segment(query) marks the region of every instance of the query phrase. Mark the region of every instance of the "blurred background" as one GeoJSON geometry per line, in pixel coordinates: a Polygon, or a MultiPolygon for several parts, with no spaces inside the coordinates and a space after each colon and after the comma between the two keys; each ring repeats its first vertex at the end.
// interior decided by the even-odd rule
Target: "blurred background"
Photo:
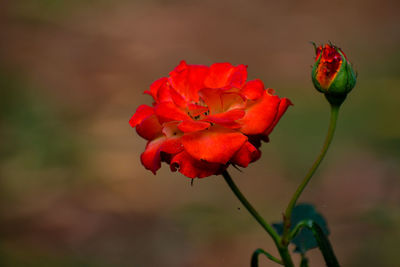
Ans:
{"type": "MultiPolygon", "coordinates": [[[[249,266],[251,252],[259,246],[277,255],[271,240],[238,202],[221,177],[215,176],[195,181],[192,187],[189,179],[178,173],[171,173],[165,164],[155,177],[141,165],[139,157],[147,143],[129,126],[128,121],[138,105],[152,102],[150,96],[141,94],[155,80],[166,75],[184,58],[188,63],[209,65],[215,62],[228,62],[248,65],[249,79],[260,78],[280,96],[290,98],[293,104],[270,136],[271,142],[262,146],[263,157],[241,173],[231,168],[231,174],[243,192],[270,223],[278,221],[293,192],[319,151],[328,126],[329,108],[323,96],[314,90],[309,76],[315,55],[309,41],[320,43],[331,41],[343,49],[359,73],[358,84],[342,107],[336,137],[326,159],[301,198],[301,202],[312,202],[327,219],[333,245],[342,266],[400,266],[398,254],[400,235],[400,75],[400,33],[399,4],[396,0],[316,1],[275,1],[259,0],[203,1],[163,0],[138,1],[116,0],[20,0],[0,2],[0,266],[97,266],[236,267],[249,266]]],[[[323,258],[315,248],[309,254],[312,266],[323,266],[323,258]]],[[[261,257],[260,266],[277,266],[261,257]]]]}

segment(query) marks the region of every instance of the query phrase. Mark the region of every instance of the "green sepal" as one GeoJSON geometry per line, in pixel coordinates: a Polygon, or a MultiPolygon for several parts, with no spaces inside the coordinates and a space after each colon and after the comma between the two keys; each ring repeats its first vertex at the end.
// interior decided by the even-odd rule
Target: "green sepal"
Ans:
{"type": "Polygon", "coordinates": [[[337,51],[341,56],[342,58],[342,63],[338,72],[333,81],[327,90],[328,95],[329,94],[336,95],[347,95],[354,87],[356,83],[356,76],[352,67],[343,54],[338,48],[337,51]]]}

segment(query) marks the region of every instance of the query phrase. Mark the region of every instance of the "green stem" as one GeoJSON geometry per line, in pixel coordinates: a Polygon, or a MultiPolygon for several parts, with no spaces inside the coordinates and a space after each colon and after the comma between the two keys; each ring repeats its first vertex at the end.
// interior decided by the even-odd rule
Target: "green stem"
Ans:
{"type": "Polygon", "coordinates": [[[340,105],[331,104],[331,114],[329,127],[327,135],[322,149],[319,155],[299,186],[292,197],[291,201],[290,201],[285,213],[284,220],[284,226],[282,240],[282,245],[286,245],[290,242],[289,236],[289,232],[290,228],[292,211],[298,200],[300,196],[312,177],[326,154],[335,132],[336,124],[338,116],[340,105]]]}
{"type": "Polygon", "coordinates": [[[250,213],[257,221],[266,231],[270,235],[278,249],[279,252],[282,258],[282,261],[286,267],[294,267],[293,263],[289,253],[287,247],[281,245],[281,238],[276,232],[259,214],[248,201],[236,185],[227,171],[225,170],[222,174],[225,180],[233,192],[240,201],[250,213]]]}
{"type": "Polygon", "coordinates": [[[260,248],[256,250],[255,250],[252,256],[251,261],[251,267],[258,267],[258,258],[259,254],[263,254],[269,259],[281,265],[283,265],[282,261],[279,259],[271,255],[271,254],[260,248]]]}
{"type": "Polygon", "coordinates": [[[338,262],[332,247],[329,241],[329,240],[321,228],[318,224],[311,220],[304,220],[306,221],[302,221],[298,224],[296,226],[290,234],[291,238],[293,238],[298,234],[301,229],[305,227],[311,230],[315,238],[326,263],[326,267],[338,267],[340,266],[338,262]]]}
{"type": "Polygon", "coordinates": [[[308,264],[308,260],[304,253],[303,254],[302,252],[301,257],[300,267],[306,267],[310,266],[308,264]]]}

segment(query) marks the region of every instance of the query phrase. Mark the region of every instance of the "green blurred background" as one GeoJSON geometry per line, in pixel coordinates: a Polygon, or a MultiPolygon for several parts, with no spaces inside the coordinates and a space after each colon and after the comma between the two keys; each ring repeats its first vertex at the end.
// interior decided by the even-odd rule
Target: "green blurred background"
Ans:
{"type": "MultiPolygon", "coordinates": [[[[164,0],[138,1],[50,0],[0,1],[0,266],[96,266],[237,267],[248,266],[251,252],[259,246],[277,255],[271,240],[241,206],[220,177],[214,176],[193,182],[178,173],[171,173],[165,164],[156,176],[142,167],[138,158],[146,143],[129,126],[128,121],[138,105],[153,101],[142,93],[154,80],[166,75],[183,59],[192,64],[209,64],[228,61],[234,64],[248,64],[249,79],[261,78],[268,87],[276,89],[278,95],[290,98],[295,105],[289,109],[270,137],[271,142],[262,146],[263,157],[240,173],[232,168],[231,173],[243,191],[270,223],[277,221],[295,188],[317,154],[327,129],[329,109],[325,99],[311,86],[310,73],[314,52],[309,40],[319,43],[331,41],[343,48],[359,73],[358,84],[343,106],[335,139],[326,159],[300,200],[313,203],[328,221],[333,245],[343,266],[400,266],[399,250],[400,234],[400,75],[400,25],[398,1],[359,0],[353,1],[272,1],[262,0],[200,1],[164,0]]],[[[323,261],[317,249],[310,252],[312,266],[323,266],[323,261]]],[[[276,266],[262,259],[260,266],[276,266]]]]}

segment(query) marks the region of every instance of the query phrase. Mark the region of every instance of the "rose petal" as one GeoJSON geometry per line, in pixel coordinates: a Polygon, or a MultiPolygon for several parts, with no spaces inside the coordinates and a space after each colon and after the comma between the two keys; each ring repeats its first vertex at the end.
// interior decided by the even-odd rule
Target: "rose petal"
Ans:
{"type": "Polygon", "coordinates": [[[247,66],[242,64],[239,64],[235,69],[231,77],[231,87],[240,88],[244,85],[247,79],[247,66]]]}
{"type": "Polygon", "coordinates": [[[187,108],[188,108],[190,116],[193,117],[203,114],[209,111],[208,107],[202,106],[195,104],[188,104],[187,108]]]}
{"type": "Polygon", "coordinates": [[[190,178],[197,178],[195,177],[201,178],[216,174],[220,174],[227,166],[216,163],[211,163],[197,160],[190,156],[190,154],[183,150],[182,152],[174,156],[171,161],[170,166],[171,170],[176,172],[179,167],[179,172],[190,178]]]}
{"type": "Polygon", "coordinates": [[[139,135],[144,138],[148,140],[151,140],[156,138],[157,137],[162,135],[162,128],[159,122],[157,117],[153,114],[142,120],[142,122],[136,126],[136,130],[139,135]]]}
{"type": "Polygon", "coordinates": [[[164,141],[160,147],[160,151],[165,152],[169,154],[176,154],[182,151],[183,151],[184,148],[181,142],[181,137],[179,136],[175,136],[177,137],[168,138],[164,141]]]}
{"type": "Polygon", "coordinates": [[[240,131],[247,135],[253,135],[260,134],[264,133],[266,129],[272,125],[277,114],[280,100],[278,96],[271,95],[264,90],[263,96],[255,101],[248,101],[248,105],[246,109],[245,108],[246,113],[244,117],[237,122],[242,124],[240,131]]]}
{"type": "Polygon", "coordinates": [[[156,104],[157,103],[168,102],[172,102],[173,100],[171,94],[171,88],[168,83],[163,83],[165,84],[161,85],[157,92],[156,104]]]}
{"type": "Polygon", "coordinates": [[[241,126],[242,125],[238,123],[235,121],[241,118],[245,115],[245,111],[241,109],[234,109],[226,112],[221,113],[207,116],[204,120],[210,122],[221,125],[225,127],[232,128],[237,128],[241,126]]]}
{"type": "Polygon", "coordinates": [[[201,98],[208,107],[209,109],[211,114],[214,114],[221,113],[223,110],[221,98],[221,90],[215,89],[206,88],[199,91],[199,94],[201,98]]]}
{"type": "Polygon", "coordinates": [[[181,137],[183,136],[183,132],[181,132],[178,128],[178,124],[179,126],[180,122],[174,121],[172,122],[168,122],[163,124],[163,126],[162,133],[167,137],[160,149],[162,151],[171,154],[175,154],[183,150],[183,146],[181,142],[181,137]]]}
{"type": "Polygon", "coordinates": [[[129,121],[130,125],[134,128],[146,118],[154,113],[154,109],[151,107],[147,105],[140,105],[136,110],[135,114],[133,115],[129,121]]]}
{"type": "Polygon", "coordinates": [[[229,63],[215,63],[210,66],[209,72],[204,82],[205,87],[210,88],[223,88],[228,89],[234,87],[241,88],[247,78],[247,70],[245,65],[239,65],[236,67],[229,63]]]}
{"type": "Polygon", "coordinates": [[[246,98],[251,100],[255,100],[259,98],[263,95],[264,89],[264,85],[262,81],[258,79],[256,80],[248,81],[240,91],[240,93],[246,97],[246,98]]]}
{"type": "Polygon", "coordinates": [[[185,149],[191,156],[197,160],[204,160],[208,162],[226,164],[229,160],[240,148],[247,139],[247,137],[240,133],[220,126],[214,126],[206,130],[194,132],[186,134],[182,137],[182,143],[185,149]]]}
{"type": "Polygon", "coordinates": [[[291,101],[290,100],[286,98],[282,98],[280,101],[277,114],[276,115],[272,124],[268,127],[264,133],[264,135],[268,136],[272,131],[276,125],[279,121],[282,116],[290,105],[293,105],[291,101]]]}
{"type": "Polygon", "coordinates": [[[198,102],[199,99],[198,92],[200,89],[204,88],[204,80],[208,72],[209,67],[200,65],[188,65],[185,61],[181,61],[179,65],[171,72],[169,80],[174,89],[184,98],[188,101],[198,102]]]}
{"type": "Polygon", "coordinates": [[[249,163],[253,162],[259,159],[261,155],[261,151],[254,147],[250,142],[246,142],[234,156],[231,160],[232,163],[238,165],[242,167],[247,167],[249,163]]]}
{"type": "Polygon", "coordinates": [[[143,93],[148,94],[152,96],[155,101],[157,101],[158,92],[160,88],[161,87],[165,85],[166,82],[167,84],[168,78],[164,77],[153,82],[150,86],[150,90],[143,91],[145,92],[143,93]]]}
{"type": "Polygon", "coordinates": [[[162,124],[163,129],[162,130],[163,134],[167,137],[172,137],[180,135],[183,135],[183,132],[180,131],[177,126],[181,123],[178,121],[172,121],[170,122],[166,122],[162,124]]]}
{"type": "Polygon", "coordinates": [[[246,102],[244,98],[238,93],[223,93],[219,96],[221,97],[222,109],[223,111],[227,111],[231,109],[244,108],[245,108],[246,102]]]}
{"type": "Polygon", "coordinates": [[[183,110],[177,107],[174,103],[170,102],[163,102],[155,106],[155,112],[159,119],[161,123],[170,121],[174,121],[187,120],[191,119],[183,110]]]}
{"type": "Polygon", "coordinates": [[[159,137],[161,138],[154,139],[154,140],[147,143],[145,151],[141,154],[141,162],[145,168],[153,172],[153,174],[156,174],[156,172],[161,166],[160,148],[166,138],[164,137],[159,137]]]}
{"type": "Polygon", "coordinates": [[[210,125],[208,122],[200,121],[189,120],[185,120],[178,125],[178,127],[181,131],[186,133],[204,130],[205,129],[211,126],[210,125]]]}
{"type": "Polygon", "coordinates": [[[188,103],[177,91],[172,88],[169,90],[171,98],[173,101],[177,106],[182,108],[187,107],[188,103]]]}

